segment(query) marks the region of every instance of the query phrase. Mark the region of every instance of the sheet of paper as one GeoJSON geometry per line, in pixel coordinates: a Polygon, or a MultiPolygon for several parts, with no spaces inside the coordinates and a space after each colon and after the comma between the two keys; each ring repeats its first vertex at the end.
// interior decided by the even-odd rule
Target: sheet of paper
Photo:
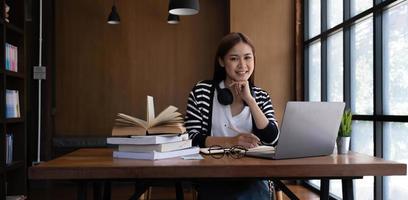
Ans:
{"type": "Polygon", "coordinates": [[[248,152],[273,152],[275,151],[275,147],[263,145],[260,145],[260,146],[253,148],[249,149],[248,152]]]}
{"type": "Polygon", "coordinates": [[[181,158],[185,160],[200,160],[205,159],[199,154],[194,154],[192,155],[182,156],[181,158]]]}

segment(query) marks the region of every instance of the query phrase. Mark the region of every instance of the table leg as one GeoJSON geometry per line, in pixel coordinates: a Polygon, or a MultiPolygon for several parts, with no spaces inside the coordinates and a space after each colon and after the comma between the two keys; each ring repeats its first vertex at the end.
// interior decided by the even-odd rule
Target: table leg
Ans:
{"type": "Polygon", "coordinates": [[[102,182],[100,181],[97,181],[93,182],[93,199],[96,200],[102,200],[102,195],[101,197],[102,191],[102,182]]]}
{"type": "Polygon", "coordinates": [[[328,200],[329,199],[329,195],[330,181],[329,179],[321,179],[321,184],[320,199],[328,200]]]}
{"type": "Polygon", "coordinates": [[[103,200],[111,200],[111,182],[108,180],[104,182],[103,198],[103,200]]]}
{"type": "Polygon", "coordinates": [[[353,186],[353,179],[349,179],[351,178],[347,179],[342,179],[342,189],[343,199],[346,200],[352,200],[354,199],[353,186]]]}
{"type": "Polygon", "coordinates": [[[176,191],[176,199],[179,200],[184,200],[184,196],[183,189],[181,182],[177,182],[175,183],[176,191]]]}
{"type": "Polygon", "coordinates": [[[87,198],[87,182],[85,181],[79,181],[77,187],[77,199],[80,200],[86,200],[87,198]]]}

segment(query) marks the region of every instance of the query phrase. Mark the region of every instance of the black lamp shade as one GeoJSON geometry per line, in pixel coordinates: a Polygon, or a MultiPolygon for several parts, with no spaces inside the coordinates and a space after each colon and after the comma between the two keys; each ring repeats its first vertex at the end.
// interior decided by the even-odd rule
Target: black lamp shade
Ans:
{"type": "Polygon", "coordinates": [[[199,1],[197,0],[170,0],[169,5],[169,12],[170,14],[179,15],[194,15],[198,13],[199,11],[199,1]]]}
{"type": "Polygon", "coordinates": [[[115,5],[113,5],[112,8],[112,10],[108,18],[108,22],[106,23],[111,24],[119,24],[120,22],[120,18],[115,5]]]}
{"type": "Polygon", "coordinates": [[[178,24],[180,21],[180,19],[178,15],[169,14],[167,20],[168,24],[178,24]]]}

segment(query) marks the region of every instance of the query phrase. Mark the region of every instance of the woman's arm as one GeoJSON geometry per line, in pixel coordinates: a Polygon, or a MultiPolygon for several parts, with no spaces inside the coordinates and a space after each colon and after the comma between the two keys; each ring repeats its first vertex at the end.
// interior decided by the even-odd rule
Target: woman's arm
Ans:
{"type": "MultiPolygon", "coordinates": [[[[258,125],[254,126],[254,134],[258,136],[263,142],[270,143],[274,145],[276,145],[279,137],[279,133],[278,124],[275,118],[274,111],[271,100],[267,92],[260,90],[256,98],[259,98],[258,102],[260,102],[257,106],[261,111],[268,121],[267,125],[263,128],[259,128],[258,125]]],[[[255,116],[254,119],[255,121],[255,116]]]]}
{"type": "Polygon", "coordinates": [[[237,81],[229,85],[238,96],[240,96],[243,101],[249,106],[250,110],[255,122],[256,127],[259,129],[263,129],[268,126],[269,121],[264,114],[257,104],[257,103],[254,96],[252,96],[250,88],[251,87],[248,81],[237,81]]]}
{"type": "Polygon", "coordinates": [[[253,132],[261,141],[268,143],[276,144],[279,136],[279,132],[276,120],[275,121],[274,111],[272,105],[271,100],[267,92],[260,90],[252,96],[250,90],[250,86],[248,81],[244,81],[240,82],[233,82],[230,87],[234,88],[234,92],[238,94],[242,99],[249,107],[255,124],[253,132]],[[255,98],[259,99],[260,105],[258,103],[255,98]]]}
{"type": "Polygon", "coordinates": [[[246,148],[252,148],[258,146],[260,140],[258,137],[251,133],[242,133],[238,135],[233,137],[223,137],[207,136],[205,146],[208,147],[215,145],[217,145],[225,147],[229,147],[233,146],[238,145],[242,146],[246,148]]]}
{"type": "Polygon", "coordinates": [[[203,117],[202,113],[200,111],[194,92],[196,88],[195,86],[190,93],[188,99],[186,111],[186,114],[184,122],[188,135],[189,133],[189,138],[192,139],[192,144],[193,146],[197,146],[204,147],[207,134],[202,131],[202,127],[203,117]]]}
{"type": "Polygon", "coordinates": [[[258,105],[254,98],[252,97],[251,99],[246,102],[249,107],[253,118],[257,129],[263,129],[267,127],[269,123],[269,121],[258,105]]]}

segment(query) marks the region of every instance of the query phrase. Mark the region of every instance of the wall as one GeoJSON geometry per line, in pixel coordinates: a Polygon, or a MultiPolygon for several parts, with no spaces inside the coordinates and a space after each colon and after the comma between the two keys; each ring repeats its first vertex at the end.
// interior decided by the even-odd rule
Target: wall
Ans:
{"type": "Polygon", "coordinates": [[[155,96],[156,111],[160,111],[168,105],[175,105],[184,113],[188,94],[193,84],[199,80],[212,78],[213,69],[213,57],[220,38],[230,30],[244,32],[254,41],[257,52],[256,75],[255,73],[256,84],[268,91],[272,98],[279,122],[282,116],[285,103],[292,98],[294,91],[292,76],[294,61],[294,2],[286,0],[259,0],[255,1],[235,0],[228,1],[212,0],[200,0],[200,13],[194,16],[182,17],[180,24],[174,26],[166,24],[168,0],[146,0],[142,1],[128,0],[116,1],[122,24],[114,26],[105,23],[113,1],[75,0],[56,0],[55,5],[55,88],[56,107],[54,137],[77,136],[109,136],[116,113],[122,112],[144,118],[147,94],[155,96]]]}
{"type": "Polygon", "coordinates": [[[255,45],[256,51],[255,84],[268,91],[272,99],[276,113],[277,119],[281,122],[282,115],[287,101],[294,99],[294,69],[295,61],[294,56],[295,24],[295,5],[293,0],[258,0],[254,1],[240,0],[232,0],[230,3],[230,30],[245,33],[251,38],[255,45]]]}
{"type": "Polygon", "coordinates": [[[116,26],[108,25],[106,21],[112,5],[112,1],[78,0],[57,0],[55,4],[56,97],[55,136],[106,136],[110,134],[115,116],[119,111],[143,118],[146,108],[146,94],[155,96],[156,112],[162,110],[168,105],[174,105],[184,112],[189,92],[195,82],[212,77],[213,58],[219,40],[228,30],[227,1],[207,0],[200,2],[201,9],[198,15],[185,17],[181,17],[181,23],[177,25],[166,24],[168,1],[162,0],[125,0],[117,1],[117,8],[121,18],[121,24],[116,26]]]}

